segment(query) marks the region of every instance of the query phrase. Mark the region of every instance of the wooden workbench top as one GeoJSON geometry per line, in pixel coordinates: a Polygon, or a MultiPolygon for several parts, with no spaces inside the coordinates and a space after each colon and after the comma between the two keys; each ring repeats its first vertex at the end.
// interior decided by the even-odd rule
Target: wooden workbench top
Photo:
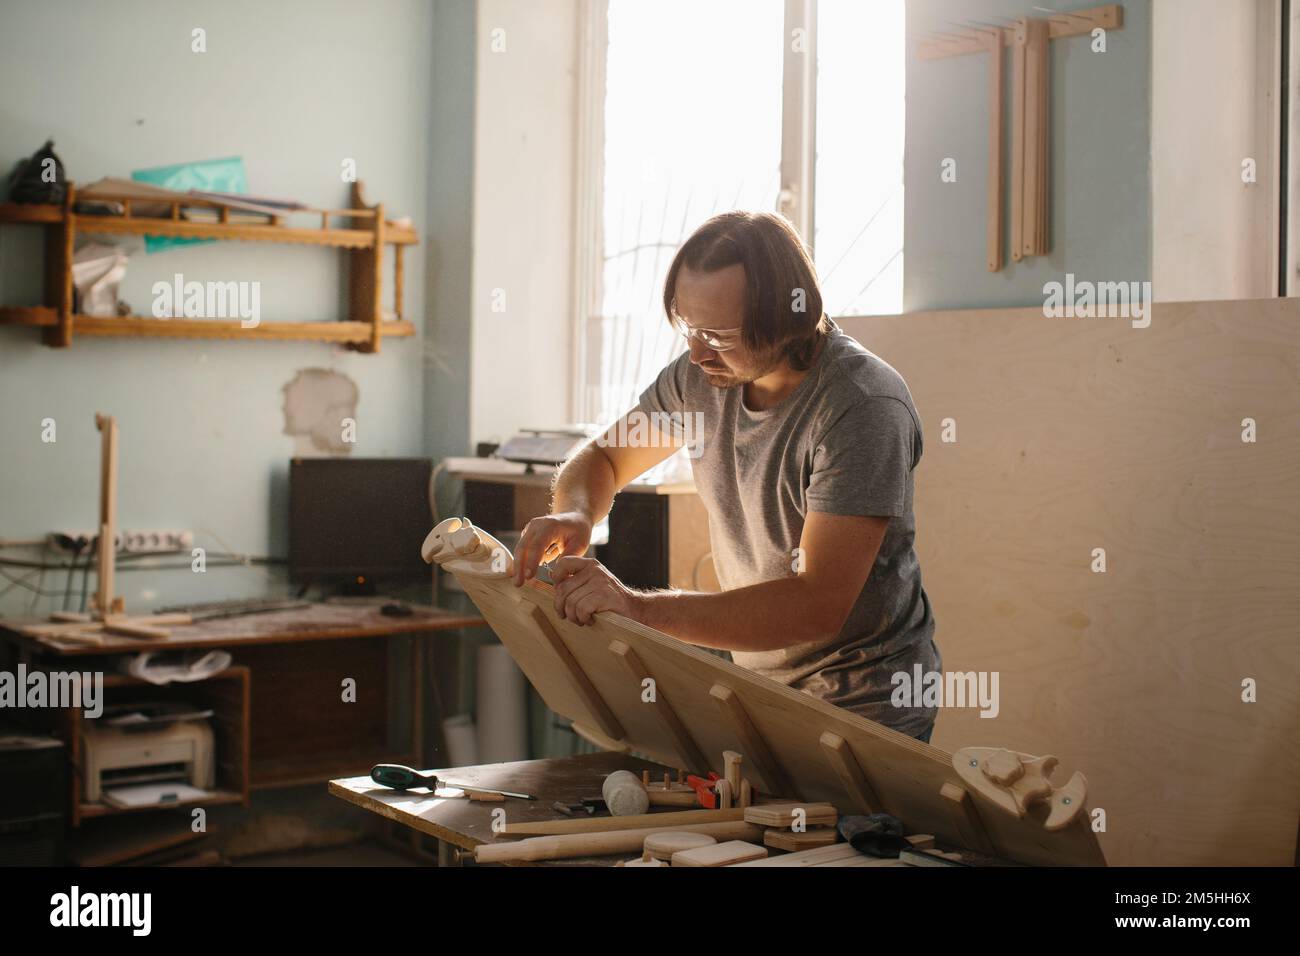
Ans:
{"type": "Polygon", "coordinates": [[[200,621],[189,625],[170,627],[170,637],[163,639],[144,639],[104,633],[102,644],[74,642],[66,639],[32,636],[22,631],[23,625],[49,623],[45,620],[0,620],[0,632],[16,642],[38,652],[54,653],[62,656],[111,654],[196,648],[208,648],[292,643],[302,641],[385,636],[397,634],[435,631],[485,625],[485,621],[476,614],[463,614],[432,606],[410,605],[413,614],[406,616],[381,615],[380,605],[315,603],[305,607],[200,621]]]}
{"type": "MultiPolygon", "coordinates": [[[[461,798],[436,797],[425,789],[398,791],[377,785],[369,776],[332,780],[328,784],[330,794],[466,850],[484,844],[518,841],[495,836],[492,831],[493,809],[505,809],[509,824],[569,819],[551,806],[557,800],[573,804],[584,798],[600,798],[604,777],[617,770],[628,770],[639,775],[644,768],[655,778],[670,769],[660,764],[619,753],[602,753],[435,770],[431,772],[452,782],[528,793],[539,797],[535,802],[509,798],[503,802],[476,802],[461,798]]],[[[616,856],[578,858],[547,861],[547,865],[608,866],[636,854],[620,854],[616,856]]]]}

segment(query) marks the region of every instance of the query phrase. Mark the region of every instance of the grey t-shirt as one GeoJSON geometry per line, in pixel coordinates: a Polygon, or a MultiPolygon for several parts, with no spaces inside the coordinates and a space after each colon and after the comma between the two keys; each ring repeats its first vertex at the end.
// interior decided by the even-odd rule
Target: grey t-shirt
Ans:
{"type": "Polygon", "coordinates": [[[743,405],[743,387],[715,389],[685,353],[667,366],[640,398],[639,409],[646,414],[678,413],[701,425],[692,463],[695,484],[708,513],[714,565],[722,587],[729,590],[794,575],[804,518],[809,511],[841,515],[886,516],[891,519],[872,570],[840,633],[828,639],[765,652],[732,652],[739,665],[915,737],[933,727],[935,708],[895,706],[890,702],[895,672],[939,671],[942,661],[933,640],[934,620],[914,550],[913,473],[922,453],[922,429],[904,379],[892,367],[833,325],[817,361],[793,392],[771,409],[754,412],[743,405]]]}

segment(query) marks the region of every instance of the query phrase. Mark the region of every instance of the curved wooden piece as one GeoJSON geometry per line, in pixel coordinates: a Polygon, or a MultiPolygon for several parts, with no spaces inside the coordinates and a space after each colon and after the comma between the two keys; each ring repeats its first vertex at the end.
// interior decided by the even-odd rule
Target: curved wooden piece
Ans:
{"type": "Polygon", "coordinates": [[[444,519],[429,533],[421,547],[421,554],[426,563],[434,563],[456,573],[488,578],[503,578],[512,575],[513,559],[509,550],[490,534],[473,526],[467,518],[453,518],[444,519]]]}
{"type": "Polygon", "coordinates": [[[1061,829],[1073,822],[1084,808],[1086,797],[1086,778],[1076,772],[1064,787],[1054,788],[1049,779],[1058,762],[1054,756],[1037,757],[1001,748],[979,747],[965,747],[953,754],[952,765],[969,789],[1011,815],[1024,819],[1032,805],[1044,802],[1050,808],[1043,827],[1053,831],[1061,829]]]}

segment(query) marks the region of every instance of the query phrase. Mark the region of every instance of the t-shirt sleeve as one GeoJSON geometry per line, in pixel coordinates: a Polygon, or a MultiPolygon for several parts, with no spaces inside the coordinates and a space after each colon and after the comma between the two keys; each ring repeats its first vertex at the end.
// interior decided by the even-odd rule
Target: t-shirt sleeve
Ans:
{"type": "Polygon", "coordinates": [[[919,456],[919,436],[910,409],[902,402],[892,398],[874,397],[862,401],[840,416],[824,434],[813,450],[812,472],[807,493],[808,510],[831,514],[889,517],[906,515],[911,506],[912,471],[919,456]]]}
{"type": "Polygon", "coordinates": [[[689,367],[689,352],[685,352],[659,372],[650,386],[643,391],[638,402],[638,409],[646,415],[661,413],[669,414],[676,413],[680,416],[684,412],[686,381],[686,377],[689,367]]]}

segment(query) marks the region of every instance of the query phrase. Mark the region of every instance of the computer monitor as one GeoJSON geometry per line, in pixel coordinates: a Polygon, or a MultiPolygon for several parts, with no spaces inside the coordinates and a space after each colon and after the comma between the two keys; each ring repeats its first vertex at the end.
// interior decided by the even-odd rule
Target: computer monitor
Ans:
{"type": "Polygon", "coordinates": [[[430,572],[420,555],[421,545],[432,525],[429,492],[432,463],[426,458],[295,458],[291,460],[289,499],[289,572],[293,583],[332,585],[352,592],[373,593],[376,585],[429,579],[430,572]]]}

